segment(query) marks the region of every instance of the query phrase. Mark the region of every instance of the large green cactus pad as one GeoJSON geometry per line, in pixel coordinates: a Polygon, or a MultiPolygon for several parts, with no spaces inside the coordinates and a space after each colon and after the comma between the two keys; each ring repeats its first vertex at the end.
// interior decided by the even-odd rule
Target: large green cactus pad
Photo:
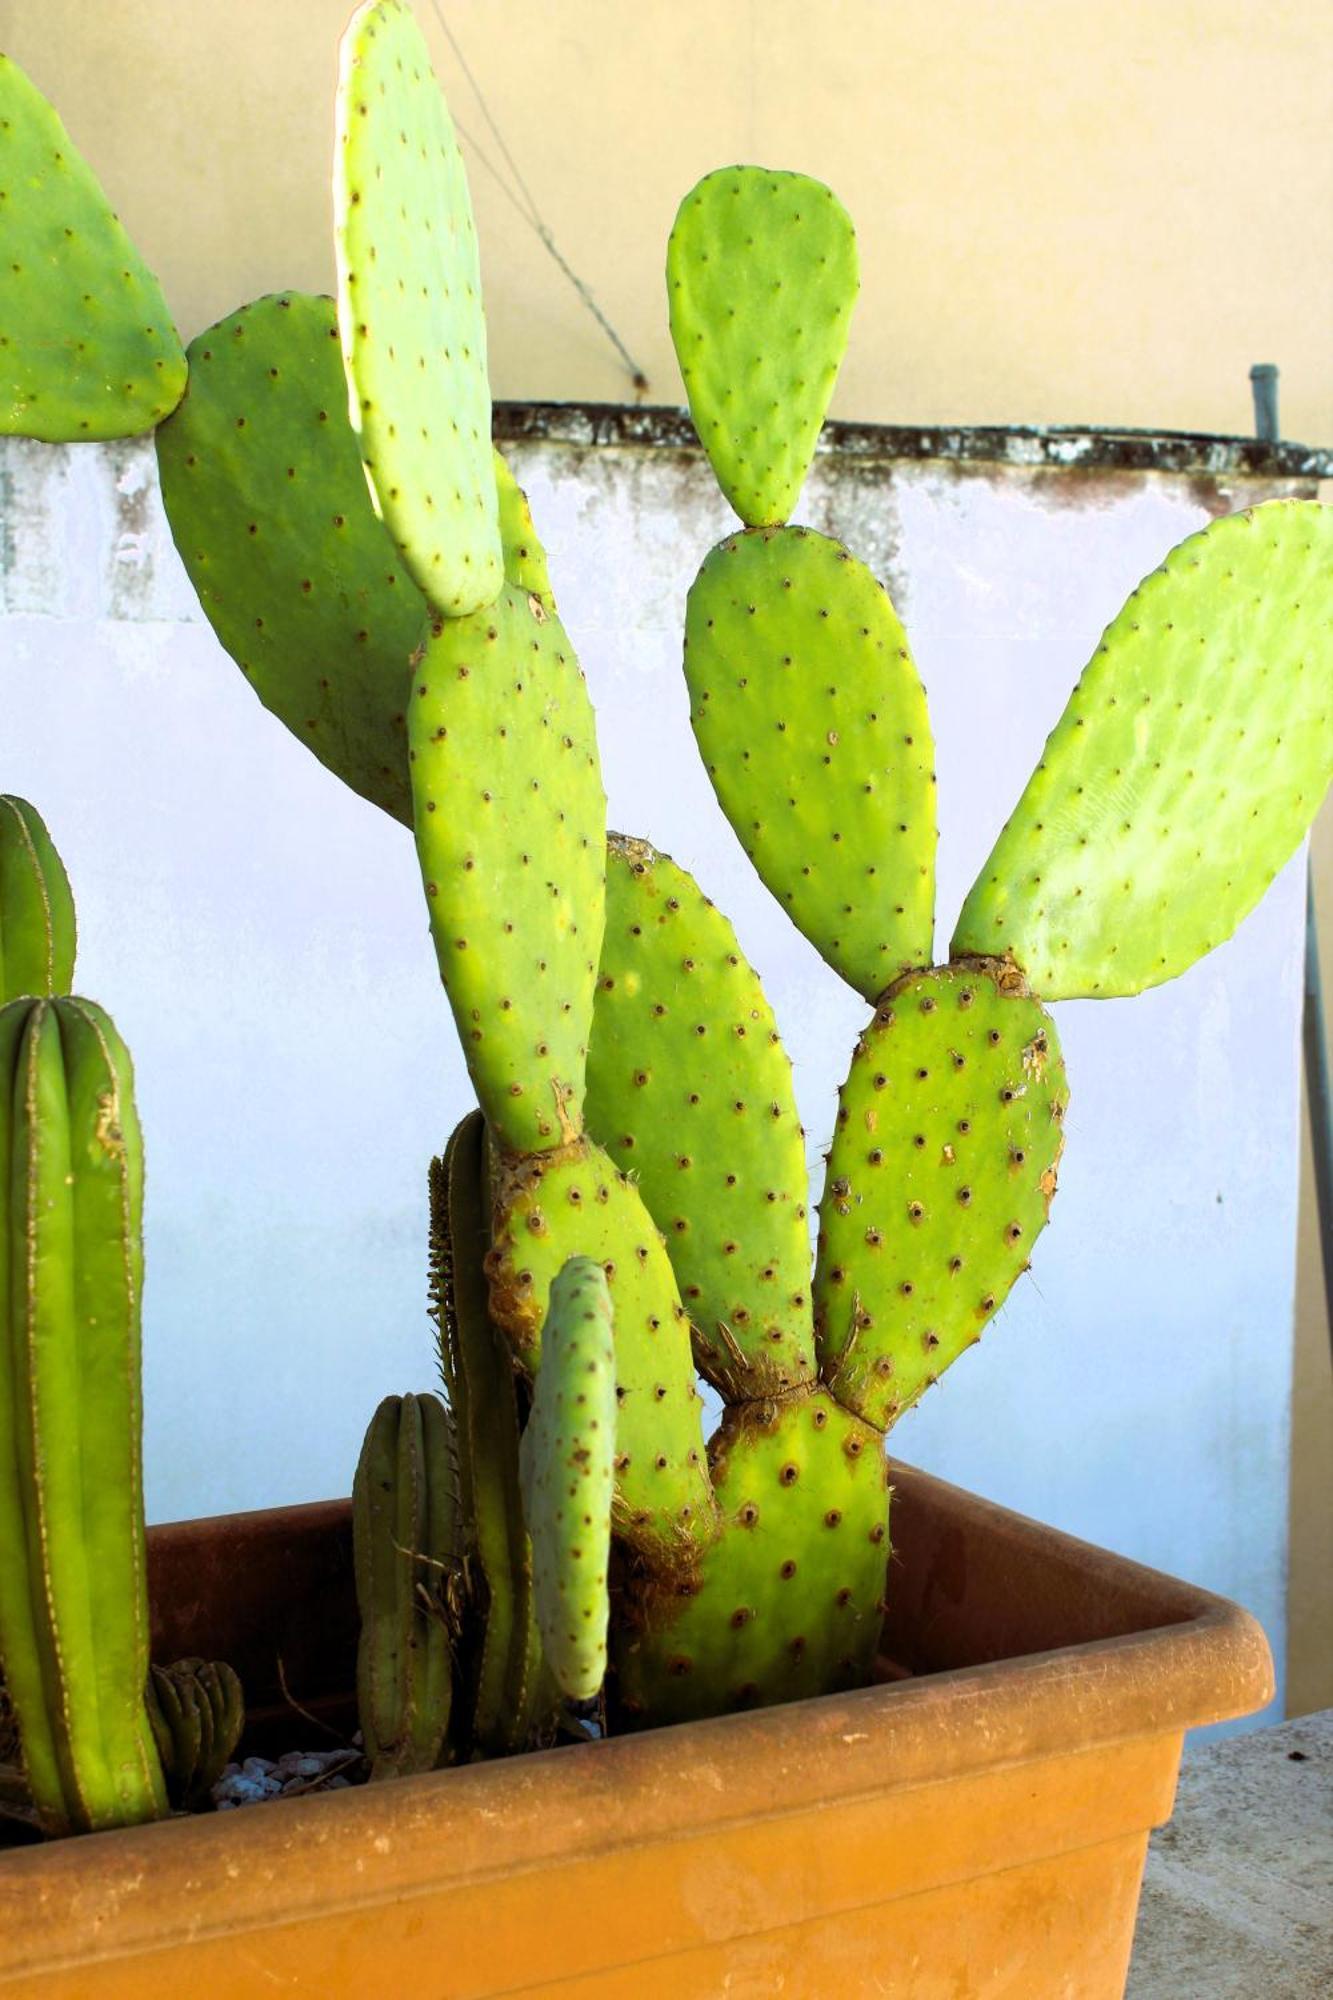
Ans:
{"type": "Polygon", "coordinates": [[[521,1366],[535,1374],[541,1365],[540,1335],[551,1284],[570,1256],[595,1257],[607,1274],[614,1316],[618,1410],[615,1509],[615,1529],[662,1567],[686,1567],[715,1532],[715,1512],[704,1466],[702,1411],[690,1351],[689,1326],[661,1236],[637,1192],[602,1151],[583,1139],[556,1153],[506,1164],[497,1187],[493,1245],[488,1260],[492,1316],[508,1335],[521,1366]]]}
{"type": "Polygon", "coordinates": [[[92,1830],[154,1818],[167,1810],[164,1783],[146,1708],[148,1611],[142,1490],[140,1349],[143,1159],[129,1056],[107,1014],[87,1000],[19,999],[0,1010],[0,1551],[0,1648],[7,1688],[19,1720],[26,1773],[35,1806],[50,1831],[92,1830]]]}
{"type": "Polygon", "coordinates": [[[53,108],[12,60],[0,54],[0,431],[55,443],[116,439],[148,431],[174,408],[186,384],[186,359],[159,284],[144,263],[53,108]]]}
{"type": "Polygon", "coordinates": [[[851,220],[829,188],[801,174],[738,165],[708,174],[683,200],[668,243],[667,278],[670,327],[696,428],[727,500],[748,526],[763,526],[787,520],[809,466],[841,363],[859,283],[856,241],[851,220]]]}
{"type": "Polygon", "coordinates": [[[354,429],[376,501],[412,575],[440,615],[461,617],[493,601],[503,582],[479,260],[466,174],[446,105],[434,77],[427,48],[410,8],[399,0],[371,0],[353,15],[341,46],[334,178],[338,314],[354,429]]]}
{"type": "Polygon", "coordinates": [[[534,1609],[532,1550],[523,1515],[519,1474],[519,1418],[514,1370],[507,1341],[489,1318],[484,1260],[490,1243],[490,1200],[481,1113],[473,1112],[453,1132],[443,1159],[432,1163],[430,1182],[432,1298],[441,1336],[442,1362],[456,1428],[462,1517],[470,1571],[480,1573],[481,1589],[471,1593],[465,1631],[470,1712],[456,1699],[453,1713],[464,1750],[502,1753],[524,1749],[546,1721],[547,1696],[534,1609]]]}
{"type": "Polygon", "coordinates": [[[417,841],[437,956],[478,1098],[503,1148],[518,1154],[558,1146],[581,1129],[587,1046],[604,921],[605,815],[592,708],[575,655],[561,624],[535,598],[508,584],[495,604],[469,618],[439,621],[415,672],[409,708],[409,736],[417,841]]]}
{"type": "Polygon", "coordinates": [[[587,1115],[590,1132],[636,1183],[662,1233],[693,1325],[698,1366],[729,1400],[781,1393],[814,1377],[804,1143],[793,1092],[791,1068],[758,977],[742,956],[733,928],[682,868],[644,842],[611,835],[607,860],[607,917],[589,1053],[587,1115]]]}
{"type": "Polygon", "coordinates": [[[536,1607],[544,1655],[564,1696],[579,1703],[595,1698],[605,1676],[614,1463],[616,1452],[616,1362],[609,1285],[600,1265],[584,1256],[570,1259],[553,1282],[542,1337],[542,1359],[521,1449],[524,1509],[532,1541],[536,1607]]]}
{"type": "Polygon", "coordinates": [[[902,972],[931,962],[936,834],[933,747],[925,699],[895,608],[872,574],[836,541],[797,527],[731,536],[709,553],[689,593],[684,659],[695,735],[722,807],[765,884],[834,969],[872,1001],[902,972]]]}
{"type": "Polygon", "coordinates": [[[0,1004],[24,995],[66,994],[72,985],[76,943],[75,907],[66,872],[41,817],[29,803],[12,795],[0,795],[0,1004]]]}
{"type": "Polygon", "coordinates": [[[814,1302],[822,1373],[839,1400],[881,1430],[887,1428],[979,1335],[1027,1264],[1054,1195],[1068,1086],[1053,1022],[1009,967],[962,964],[910,976],[889,992],[860,1041],[842,1090],[821,1208],[814,1302]]]}
{"type": "Polygon", "coordinates": [[[450,1578],[460,1573],[462,1553],[453,1426],[450,1414],[435,1395],[385,1397],[372,1418],[355,1472],[352,1501],[354,1566],[361,1625],[357,1662],[358,1712],[373,1779],[431,1770],[441,1761],[450,1719],[453,1688],[452,1636],[448,1607],[450,1578]]]}
{"type": "Polygon", "coordinates": [[[723,1516],[722,1534],[694,1578],[632,1594],[615,1644],[620,1696],[627,1713],[661,1725],[738,1708],[801,1699],[861,1684],[870,1678],[880,1631],[888,1554],[886,1469],[879,1436],[821,1391],[770,1404],[750,1403],[730,1410],[709,1448],[713,1480],[723,1516]]]}
{"type": "Polygon", "coordinates": [[[264,704],[348,786],[406,824],[411,824],[405,717],[413,651],[429,627],[429,611],[371,505],[356,443],[346,418],[346,395],[332,301],[297,292],[259,298],[198,336],[189,347],[190,379],[184,402],[156,436],[163,496],[174,539],[208,619],[264,704]]]}
{"type": "Polygon", "coordinates": [[[1306,832],[1333,776],[1333,507],[1281,499],[1217,521],[1179,545],[1135,591],[1106,632],[962,910],[952,952],[1011,957],[1047,999],[1134,994],[1180,973],[1233,933],[1306,832]]]}

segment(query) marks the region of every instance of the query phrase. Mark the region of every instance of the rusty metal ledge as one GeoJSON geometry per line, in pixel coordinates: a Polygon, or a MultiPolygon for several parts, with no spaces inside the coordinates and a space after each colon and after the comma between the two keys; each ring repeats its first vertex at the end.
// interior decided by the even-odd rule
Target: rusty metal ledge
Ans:
{"type": "MultiPolygon", "coordinates": [[[[831,421],[824,426],[819,452],[869,461],[909,460],[1093,471],[1133,471],[1270,478],[1333,479],[1333,448],[1217,435],[1075,427],[901,426],[831,421]]],[[[682,450],[699,448],[688,412],[672,407],[605,404],[501,402],[494,408],[494,435],[499,443],[546,441],[587,448],[613,446],[682,450]]]]}

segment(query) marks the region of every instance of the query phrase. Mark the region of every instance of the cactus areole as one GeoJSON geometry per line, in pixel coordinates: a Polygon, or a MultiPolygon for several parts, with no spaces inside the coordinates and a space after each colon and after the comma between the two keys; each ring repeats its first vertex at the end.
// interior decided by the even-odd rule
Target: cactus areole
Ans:
{"type": "MultiPolygon", "coordinates": [[[[1285,499],[1218,520],[1168,553],[1109,625],[959,914],[947,963],[934,964],[937,816],[932,723],[905,629],[881,581],[847,546],[791,519],[835,388],[859,281],[855,231],[834,194],[805,175],[744,164],[709,173],[683,200],[666,250],[666,311],[695,428],[740,527],[703,556],[685,608],[684,673],[694,736],[721,809],[771,897],[868,1008],[838,1102],[811,1259],[805,1137],[777,1020],[728,920],[689,873],[635,832],[609,835],[594,706],[529,504],[493,445],[480,259],[462,152],[406,0],[365,0],[341,42],[333,177],[336,302],[286,291],[245,305],[182,349],[158,290],[49,104],[0,58],[1,317],[0,428],[63,441],[128,435],[154,425],[169,522],[208,619],[262,702],[342,782],[412,829],[438,971],[477,1100],[430,1171],[430,1287],[445,1394],[385,1395],[367,1430],[354,1495],[361,1727],[374,1778],[856,1686],[872,1673],[891,1573],[884,1435],[975,1342],[1028,1266],[1055,1194],[1069,1092],[1052,1001],[1126,996],[1181,973],[1233,932],[1301,841],[1333,775],[1333,509],[1285,499]],[[724,1403],[707,1439],[700,1377],[724,1403]]],[[[188,1660],[148,1678],[139,1441],[142,1155],[127,1054],[103,1010],[72,998],[73,898],[37,809],[0,796],[0,1244],[0,1658],[35,1810],[50,1830],[107,1827],[194,1800],[236,1734],[240,1696],[225,1668],[188,1660]]]]}

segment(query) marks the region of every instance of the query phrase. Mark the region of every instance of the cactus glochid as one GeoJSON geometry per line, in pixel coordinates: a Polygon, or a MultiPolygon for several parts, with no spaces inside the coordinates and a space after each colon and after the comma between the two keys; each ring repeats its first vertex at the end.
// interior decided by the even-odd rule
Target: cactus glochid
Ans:
{"type": "MultiPolygon", "coordinates": [[[[776,1020],[729,924],[685,870],[635,836],[608,835],[594,711],[526,499],[493,447],[476,236],[461,154],[407,0],[364,0],[342,41],[334,176],[337,304],[289,293],[248,305],[191,344],[188,394],[157,440],[168,517],[208,617],[262,699],[336,776],[413,829],[435,954],[478,1102],[431,1170],[431,1273],[446,1396],[388,1397],[371,1421],[354,1488],[362,1730],[376,1776],[546,1744],[576,1724],[637,1727],[850,1686],[872,1672],[890,1558],[884,1433],[976,1339],[1027,1266],[1054,1197],[1069,1092],[1050,1001],[1132,994],[1183,971],[1233,931],[1304,835],[1333,773],[1328,634],[1333,508],[1284,499],[1217,521],[1170,553],[1110,624],[960,912],[947,964],[934,965],[936,805],[931,719],[901,621],[880,581],[841,543],[790,520],[833,392],[859,281],[854,230],[834,195],[808,177],[739,165],[705,177],[682,202],[666,257],[670,326],[701,445],[743,526],[705,556],[686,603],[684,667],[695,739],[722,809],[771,896],[870,1009],[840,1096],[811,1271],[804,1137],[776,1020]],[[724,1399],[707,1443],[696,1369],[724,1399]]],[[[34,1795],[50,1826],[96,1826],[165,1809],[154,1725],[176,1788],[196,1786],[234,1703],[159,1677],[148,1720],[137,1404],[139,1147],[124,1052],[99,1010],[67,999],[74,925],[63,875],[33,809],[0,798],[0,997],[23,995],[0,1013],[0,1542],[0,1653],[34,1795]],[[12,1284],[37,1245],[37,1286],[12,1284]]],[[[112,259],[124,276],[83,326],[59,285],[41,296],[57,342],[4,352],[5,426],[41,437],[114,435],[165,417],[180,393],[178,350],[146,277],[30,84],[0,65],[1,155],[36,177],[16,244],[72,228],[71,283],[112,259]]],[[[0,290],[33,290],[21,255],[0,290]]]]}

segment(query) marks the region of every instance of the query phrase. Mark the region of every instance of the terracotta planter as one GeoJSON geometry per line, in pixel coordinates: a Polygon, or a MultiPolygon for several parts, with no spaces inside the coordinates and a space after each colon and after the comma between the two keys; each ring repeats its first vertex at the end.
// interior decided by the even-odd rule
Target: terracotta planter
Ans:
{"type": "MultiPolygon", "coordinates": [[[[1184,1729],[1252,1710],[1272,1694],[1269,1650],[1257,1624],[1234,1606],[1010,1514],[919,1473],[895,1467],[894,1567],[882,1684],[840,1697],[354,1790],[0,1855],[0,1992],[76,2000],[222,2000],[254,1994],[461,1996],[540,1993],[548,2000],[618,1996],[897,1996],[897,2000],[1052,2000],[1122,1993],[1148,1831],[1169,1816],[1184,1729]]],[[[274,1655],[303,1707],[345,1721],[354,1630],[347,1506],[339,1503],[160,1528],[151,1537],[159,1657],[201,1650],[232,1658],[247,1681],[261,1738],[283,1708],[274,1655]]]]}

